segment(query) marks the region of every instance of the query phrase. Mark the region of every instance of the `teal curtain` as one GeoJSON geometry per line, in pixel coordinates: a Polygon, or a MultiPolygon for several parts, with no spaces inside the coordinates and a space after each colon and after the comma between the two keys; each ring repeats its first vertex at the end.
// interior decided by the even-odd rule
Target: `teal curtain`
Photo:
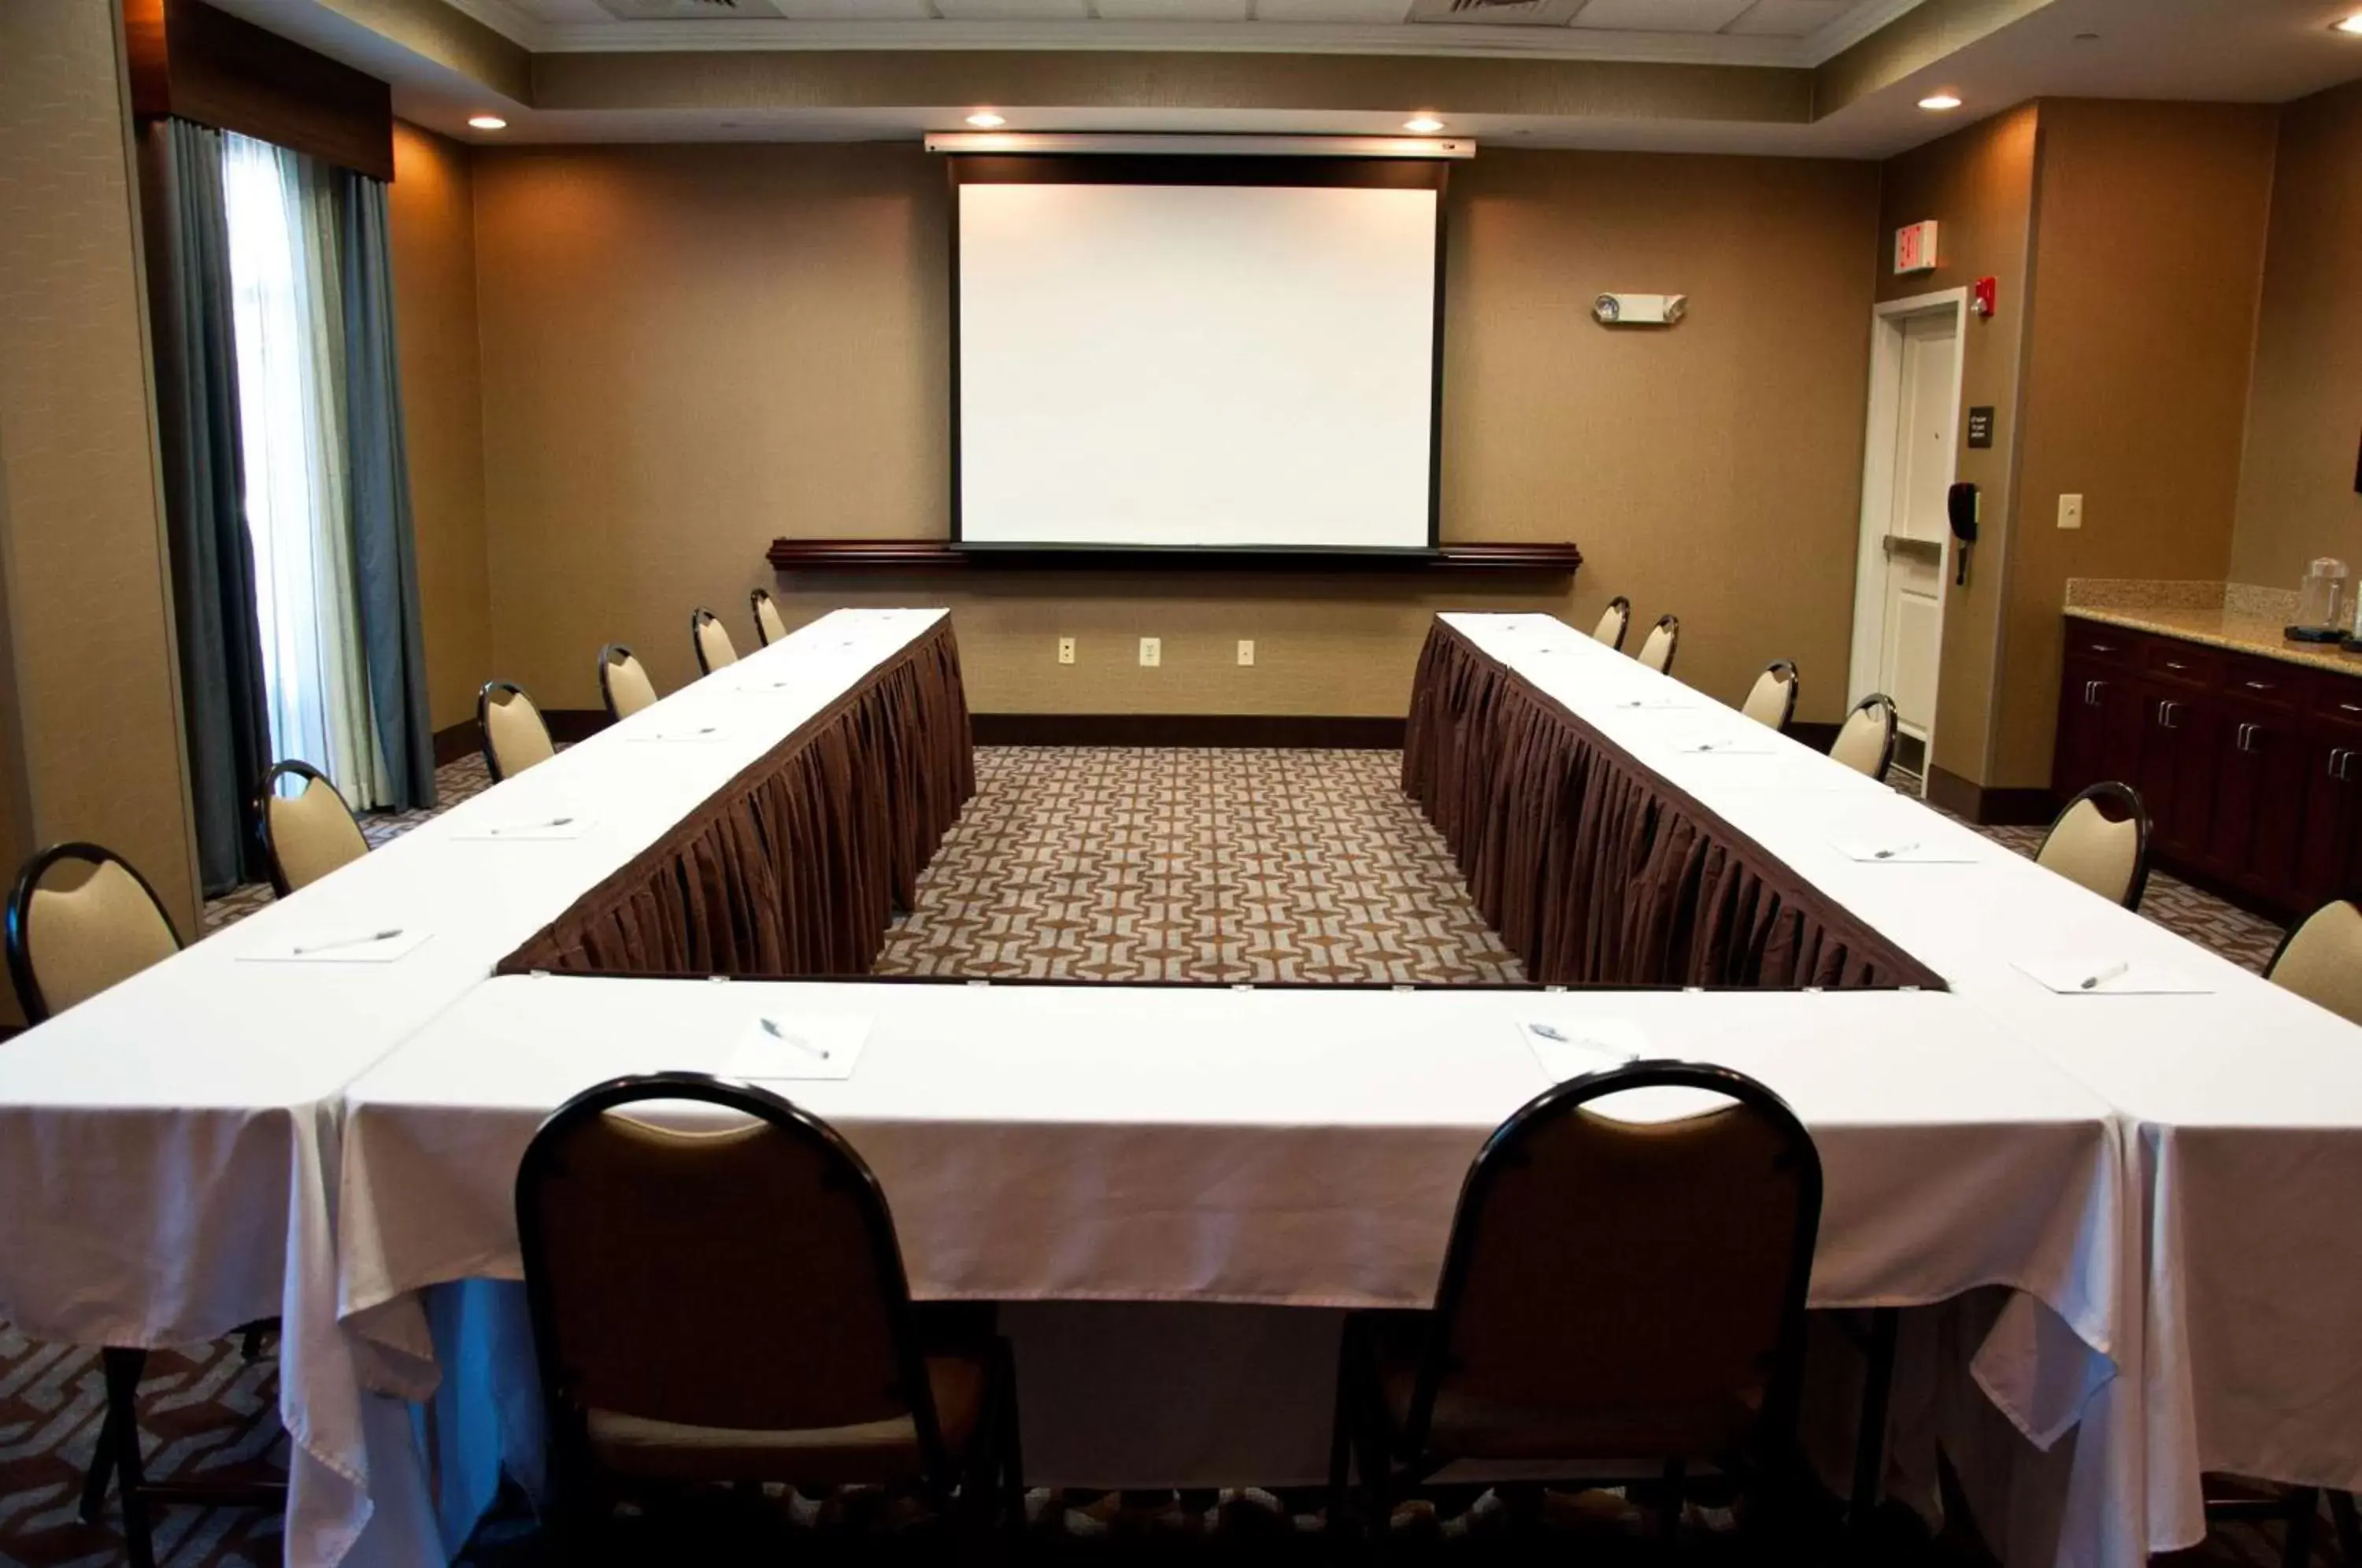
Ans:
{"type": "Polygon", "coordinates": [[[348,513],[354,565],[359,630],[391,804],[399,811],[428,806],[436,801],[435,769],[419,601],[415,545],[400,391],[385,183],[345,170],[337,171],[347,453],[348,513]]]}
{"type": "Polygon", "coordinates": [[[271,755],[266,689],[257,613],[253,555],[246,524],[237,369],[219,131],[166,118],[145,127],[142,149],[148,166],[150,292],[161,457],[186,745],[202,882],[208,896],[263,877],[252,812],[271,755]]]}

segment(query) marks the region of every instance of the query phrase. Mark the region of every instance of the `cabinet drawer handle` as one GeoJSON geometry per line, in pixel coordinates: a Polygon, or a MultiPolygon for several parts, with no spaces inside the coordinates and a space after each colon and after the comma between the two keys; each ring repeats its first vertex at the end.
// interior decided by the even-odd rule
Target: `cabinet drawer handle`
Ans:
{"type": "Polygon", "coordinates": [[[2169,701],[2159,701],[2158,712],[2158,721],[2160,727],[2169,729],[2179,728],[2171,716],[2180,704],[2169,701]]]}
{"type": "Polygon", "coordinates": [[[2103,655],[2111,654],[2118,650],[2115,646],[2093,641],[2089,646],[2091,652],[2103,655]]]}
{"type": "Polygon", "coordinates": [[[2098,680],[2091,680],[2086,682],[2084,692],[2084,700],[2087,706],[2099,706],[2098,692],[2105,683],[2098,680]]]}
{"type": "Polygon", "coordinates": [[[2261,725],[2256,722],[2240,724],[2237,745],[2240,751],[2250,753],[2257,752],[2256,739],[2260,733],[2261,725]]]}
{"type": "Polygon", "coordinates": [[[2337,705],[2342,712],[2352,713],[2362,713],[2362,706],[2340,701],[2337,705]]]}
{"type": "Polygon", "coordinates": [[[2164,665],[2167,668],[2178,671],[2182,670],[2187,667],[2179,661],[2165,660],[2164,665]]]}
{"type": "Polygon", "coordinates": [[[2261,691],[2265,691],[2276,689],[2275,683],[2248,680],[2243,683],[2248,690],[2261,691]]]}

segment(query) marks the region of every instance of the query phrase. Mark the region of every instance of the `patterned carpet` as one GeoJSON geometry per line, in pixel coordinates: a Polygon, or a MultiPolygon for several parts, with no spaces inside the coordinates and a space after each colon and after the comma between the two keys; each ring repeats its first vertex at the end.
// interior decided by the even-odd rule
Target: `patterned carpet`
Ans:
{"type": "MultiPolygon", "coordinates": [[[[888,937],[880,973],[1205,980],[1516,980],[1518,966],[1476,916],[1437,835],[1395,788],[1400,756],[1391,752],[980,748],[979,793],[922,881],[917,908],[888,937]]],[[[28,1342],[0,1326],[0,1568],[89,1568],[121,1561],[113,1507],[100,1526],[81,1524],[73,1505],[97,1430],[102,1388],[95,1352],[28,1342]]],[[[142,1395],[149,1476],[235,1475],[283,1463],[272,1357],[247,1364],[228,1342],[155,1356],[142,1395]]],[[[1307,1499],[1249,1492],[1183,1498],[1037,1499],[1032,1544],[1060,1557],[1204,1542],[1324,1562],[1307,1499]]],[[[173,1568],[264,1568],[279,1561],[278,1519],[253,1510],[176,1508],[157,1517],[159,1560],[173,1568]]],[[[2161,874],[2152,878],[2143,914],[2259,970],[2277,943],[2279,929],[2161,874]]],[[[791,1547],[834,1544],[870,1558],[900,1538],[905,1516],[880,1497],[853,1495],[797,1508],[791,1547]]],[[[1412,1555],[1456,1557],[1518,1539],[1499,1499],[1461,1499],[1403,1518],[1412,1555]]],[[[1636,1516],[1617,1499],[1587,1494],[1540,1498],[1546,1549],[1580,1536],[1592,1560],[1626,1558],[1636,1516]]],[[[2176,1562],[2259,1567],[2278,1561],[2276,1529],[2237,1524],[2176,1562]]],[[[513,1529],[475,1552],[481,1568],[541,1558],[531,1531],[513,1529]]],[[[471,756],[440,770],[444,807],[487,787],[481,759],[471,756]]],[[[205,927],[215,930],[269,901],[267,888],[246,888],[207,907],[205,927]]],[[[1894,1563],[1975,1561],[1942,1543],[1880,1558],[1894,1563]]],[[[366,818],[370,842],[382,844],[432,813],[366,818]]],[[[1727,1537],[1694,1513],[1692,1555],[1711,1559],[1727,1537]]],[[[668,1534],[657,1559],[709,1563],[718,1556],[668,1534]]],[[[1996,840],[2030,856],[2039,829],[1986,829],[1996,840]]],[[[2324,1529],[2316,1562],[2334,1561],[2324,1529]]]]}
{"type": "Polygon", "coordinates": [[[1010,747],[978,750],[978,793],[924,875],[914,911],[890,934],[877,967],[881,975],[1049,978],[1103,981],[1476,983],[1522,980],[1519,964],[1477,914],[1442,840],[1399,789],[1399,753],[1374,751],[1010,747]]]}

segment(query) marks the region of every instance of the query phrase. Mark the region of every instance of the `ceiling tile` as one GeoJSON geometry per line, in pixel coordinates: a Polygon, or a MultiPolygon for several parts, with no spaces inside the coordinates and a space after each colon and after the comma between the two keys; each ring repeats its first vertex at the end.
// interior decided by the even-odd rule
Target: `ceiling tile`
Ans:
{"type": "Polygon", "coordinates": [[[1382,24],[1403,21],[1409,10],[1409,0],[1253,0],[1254,17],[1263,22],[1287,23],[1382,24]]]}
{"type": "Polygon", "coordinates": [[[934,0],[935,7],[944,18],[957,21],[1065,20],[1087,20],[1089,14],[1084,0],[934,0]]]}
{"type": "Polygon", "coordinates": [[[1590,0],[1573,18],[1573,27],[1584,28],[1659,32],[1709,33],[1719,31],[1748,7],[1751,0],[1590,0]]]}
{"type": "Polygon", "coordinates": [[[1804,38],[1816,32],[1854,7],[1859,0],[1756,0],[1755,6],[1740,15],[1728,29],[1734,35],[1804,38]]]}
{"type": "Polygon", "coordinates": [[[1096,0],[1096,10],[1102,19],[1111,21],[1237,22],[1248,18],[1248,0],[1096,0]]]}

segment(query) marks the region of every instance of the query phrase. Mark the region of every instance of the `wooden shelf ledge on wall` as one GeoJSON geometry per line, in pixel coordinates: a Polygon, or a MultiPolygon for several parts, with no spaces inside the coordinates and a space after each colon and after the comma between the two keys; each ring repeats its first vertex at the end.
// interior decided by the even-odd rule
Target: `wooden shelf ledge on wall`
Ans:
{"type": "Polygon", "coordinates": [[[1490,544],[1447,543],[1433,551],[1330,551],[1292,549],[1020,547],[964,548],[945,539],[794,539],[777,538],[767,552],[769,565],[778,572],[953,569],[995,570],[1059,569],[1170,571],[1211,570],[1231,573],[1246,570],[1431,574],[1505,572],[1572,576],[1582,563],[1582,554],[1573,543],[1490,544]]]}

